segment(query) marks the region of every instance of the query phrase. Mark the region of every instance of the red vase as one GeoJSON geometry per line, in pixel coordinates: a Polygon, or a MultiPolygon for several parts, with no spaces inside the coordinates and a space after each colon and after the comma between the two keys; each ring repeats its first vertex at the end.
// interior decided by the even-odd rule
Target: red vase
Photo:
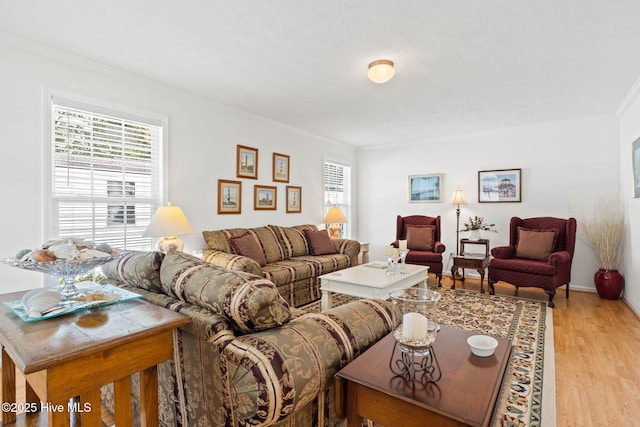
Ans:
{"type": "Polygon", "coordinates": [[[604,299],[615,300],[620,298],[623,292],[625,284],[624,277],[616,270],[599,269],[594,276],[594,282],[599,296],[604,299]]]}

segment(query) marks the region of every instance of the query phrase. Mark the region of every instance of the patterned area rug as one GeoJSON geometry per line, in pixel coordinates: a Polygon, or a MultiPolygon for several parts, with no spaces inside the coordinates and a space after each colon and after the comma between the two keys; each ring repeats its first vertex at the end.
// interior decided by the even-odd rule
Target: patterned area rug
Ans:
{"type": "MultiPolygon", "coordinates": [[[[484,294],[471,291],[438,288],[443,297],[438,305],[438,322],[452,326],[510,339],[514,346],[512,359],[507,369],[493,422],[493,426],[542,426],[542,403],[545,345],[545,329],[547,313],[545,302],[522,299],[514,297],[484,294]]],[[[343,304],[356,298],[340,295],[333,295],[334,307],[343,304]]],[[[318,301],[301,308],[306,312],[320,312],[320,302],[318,301]]],[[[551,407],[553,413],[545,414],[545,425],[555,425],[555,408],[551,407]]],[[[555,394],[553,387],[550,394],[555,394]]],[[[553,353],[550,361],[553,363],[553,353]]]]}

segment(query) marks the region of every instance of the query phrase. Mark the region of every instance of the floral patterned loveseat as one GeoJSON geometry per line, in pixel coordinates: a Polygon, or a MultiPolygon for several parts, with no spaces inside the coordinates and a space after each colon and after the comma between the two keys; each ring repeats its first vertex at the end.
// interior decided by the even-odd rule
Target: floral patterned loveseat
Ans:
{"type": "Polygon", "coordinates": [[[346,239],[330,239],[327,233],[312,224],[289,227],[269,225],[255,228],[236,228],[202,232],[208,248],[203,251],[203,259],[210,263],[232,270],[249,272],[267,278],[275,284],[283,298],[293,307],[300,307],[321,298],[319,276],[325,274],[357,265],[360,246],[358,241],[346,239]],[[252,246],[253,250],[237,244],[242,241],[252,246]]]}
{"type": "MultiPolygon", "coordinates": [[[[335,426],[339,421],[335,415],[333,385],[336,372],[388,333],[400,322],[399,310],[392,303],[380,300],[358,300],[325,312],[304,314],[289,305],[280,295],[272,282],[260,276],[221,268],[181,252],[175,252],[165,255],[155,252],[134,252],[103,266],[105,281],[139,293],[148,301],[190,317],[192,323],[174,332],[174,358],[158,366],[159,384],[159,417],[162,426],[335,426]]],[[[108,405],[113,398],[112,391],[104,387],[103,396],[108,405]]]]}

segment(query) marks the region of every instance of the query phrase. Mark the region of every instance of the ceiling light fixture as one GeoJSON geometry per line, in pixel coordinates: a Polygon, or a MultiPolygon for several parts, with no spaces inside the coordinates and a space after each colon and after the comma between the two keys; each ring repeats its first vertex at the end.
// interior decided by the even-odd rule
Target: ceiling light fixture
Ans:
{"type": "Polygon", "coordinates": [[[393,77],[395,73],[394,66],[393,62],[389,60],[384,59],[382,60],[377,60],[370,63],[368,67],[368,71],[367,75],[370,80],[376,83],[386,83],[393,77]]]}

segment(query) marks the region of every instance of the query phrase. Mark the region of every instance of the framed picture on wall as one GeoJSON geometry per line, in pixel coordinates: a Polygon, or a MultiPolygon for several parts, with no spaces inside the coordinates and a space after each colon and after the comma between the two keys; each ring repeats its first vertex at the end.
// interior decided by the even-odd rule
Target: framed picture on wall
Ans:
{"type": "Polygon", "coordinates": [[[640,137],[632,143],[632,158],[633,164],[634,194],[634,198],[640,198],[640,137]]]}
{"type": "Polygon", "coordinates": [[[501,170],[487,170],[478,172],[478,201],[482,203],[521,202],[521,169],[503,169],[501,170]]]}
{"type": "Polygon", "coordinates": [[[297,186],[286,186],[286,213],[301,213],[301,187],[297,186]]]}
{"type": "Polygon", "coordinates": [[[273,153],[273,182],[283,182],[288,183],[289,181],[290,161],[290,157],[287,155],[277,153],[273,153]]]}
{"type": "Polygon", "coordinates": [[[442,202],[443,174],[431,174],[429,175],[413,175],[409,176],[409,203],[415,203],[442,202]]]}
{"type": "Polygon", "coordinates": [[[277,206],[277,187],[273,186],[254,185],[254,210],[276,210],[277,206]]]}
{"type": "Polygon", "coordinates": [[[217,214],[241,214],[241,194],[242,184],[240,181],[218,180],[218,200],[217,207],[218,205],[217,214]]]}
{"type": "Polygon", "coordinates": [[[242,178],[258,179],[258,149],[240,145],[237,145],[237,153],[236,176],[242,178]]]}

